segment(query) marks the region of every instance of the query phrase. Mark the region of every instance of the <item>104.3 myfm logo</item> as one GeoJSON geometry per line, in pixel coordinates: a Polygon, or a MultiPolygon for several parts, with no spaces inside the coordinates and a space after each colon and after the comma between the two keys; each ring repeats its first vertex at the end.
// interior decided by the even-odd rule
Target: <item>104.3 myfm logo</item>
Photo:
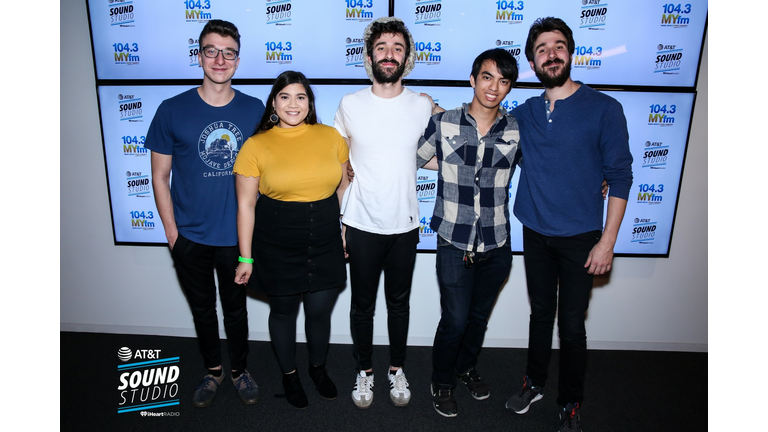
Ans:
{"type": "Polygon", "coordinates": [[[669,105],[665,104],[650,104],[650,112],[648,121],[648,125],[655,126],[673,126],[675,122],[675,117],[673,116],[677,111],[676,105],[672,104],[669,105]]]}
{"type": "Polygon", "coordinates": [[[269,41],[265,43],[266,51],[266,64],[290,64],[293,60],[293,54],[291,53],[293,46],[291,41],[282,42],[282,41],[269,41]]]}
{"type": "Polygon", "coordinates": [[[661,18],[661,27],[684,28],[689,26],[690,22],[689,14],[691,14],[693,9],[691,4],[679,4],[670,3],[662,5],[663,11],[661,18]]]}
{"type": "Polygon", "coordinates": [[[496,4],[496,12],[495,19],[497,23],[512,24],[519,24],[523,22],[524,18],[523,12],[525,5],[525,1],[514,1],[500,0],[495,2],[496,4]]]}
{"type": "Polygon", "coordinates": [[[185,8],[185,18],[186,22],[204,22],[213,19],[211,12],[211,4],[210,0],[185,0],[183,1],[185,8]]]}
{"type": "Polygon", "coordinates": [[[374,14],[371,10],[374,6],[374,0],[345,0],[346,4],[345,19],[348,21],[367,22],[373,20],[374,14]]]}
{"type": "Polygon", "coordinates": [[[112,44],[114,51],[114,61],[116,65],[138,65],[140,62],[140,49],[138,44],[129,42],[123,43],[117,42],[112,44]]]}
{"type": "Polygon", "coordinates": [[[443,59],[443,55],[441,52],[443,49],[443,43],[435,41],[422,42],[418,41],[414,43],[416,55],[415,62],[416,64],[431,65],[439,65],[443,59]]]}

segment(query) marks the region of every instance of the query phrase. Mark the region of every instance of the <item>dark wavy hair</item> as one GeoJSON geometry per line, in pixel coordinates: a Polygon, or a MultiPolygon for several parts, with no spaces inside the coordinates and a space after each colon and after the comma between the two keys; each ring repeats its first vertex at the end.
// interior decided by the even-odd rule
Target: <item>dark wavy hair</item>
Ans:
{"type": "Polygon", "coordinates": [[[208,21],[202,30],[198,42],[202,51],[203,38],[207,35],[213,33],[217,34],[223,37],[231,37],[237,42],[238,52],[240,49],[240,35],[236,26],[231,22],[218,19],[214,19],[208,21]]]}
{"type": "Polygon", "coordinates": [[[373,44],[383,34],[401,34],[405,42],[405,59],[409,58],[411,46],[410,34],[403,22],[403,21],[393,17],[389,17],[386,19],[378,20],[370,25],[367,31],[370,31],[370,35],[364,39],[367,52],[369,56],[373,57],[373,44]]]}
{"type": "Polygon", "coordinates": [[[518,77],[518,67],[517,62],[513,56],[506,50],[499,48],[487,50],[480,54],[474,61],[472,68],[472,76],[476,81],[477,79],[483,64],[487,60],[495,61],[496,67],[501,75],[505,78],[510,80],[513,87],[516,82],[518,77]]]}
{"type": "Polygon", "coordinates": [[[303,73],[296,71],[285,71],[278,76],[274,81],[273,86],[266,103],[267,107],[256,130],[256,134],[265,132],[276,125],[270,121],[270,117],[274,112],[274,103],[279,92],[289,85],[294,84],[300,84],[304,87],[308,100],[309,109],[307,117],[305,119],[305,123],[312,125],[318,123],[318,121],[315,104],[315,97],[309,82],[303,73]]]}
{"type": "Polygon", "coordinates": [[[564,21],[558,18],[552,17],[547,17],[545,18],[538,18],[531,26],[528,35],[525,48],[525,54],[528,61],[533,63],[534,55],[534,45],[539,35],[546,32],[559,31],[565,36],[569,52],[571,56],[574,54],[575,48],[575,44],[572,31],[564,21]]]}

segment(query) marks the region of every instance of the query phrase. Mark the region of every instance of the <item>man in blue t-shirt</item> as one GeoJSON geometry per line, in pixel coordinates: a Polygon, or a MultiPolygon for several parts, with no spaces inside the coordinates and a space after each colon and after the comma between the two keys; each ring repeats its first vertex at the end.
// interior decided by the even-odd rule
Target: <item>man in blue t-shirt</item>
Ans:
{"type": "Polygon", "coordinates": [[[632,157],[629,150],[627,126],[622,107],[616,100],[570,78],[571,60],[575,47],[571,29],[560,19],[550,17],[536,20],[529,31],[525,50],[528,61],[545,89],[542,95],[530,99],[512,112],[520,126],[521,174],[513,212],[523,225],[523,247],[527,283],[531,306],[528,358],[523,387],[507,401],[507,408],[519,414],[525,414],[532,403],[542,398],[551,352],[553,327],[557,312],[560,341],[560,361],[557,402],[561,406],[559,431],[580,431],[578,410],[582,401],[586,358],[585,314],[588,307],[594,275],[602,275],[611,270],[614,245],[625,210],[632,181],[632,157]],[[610,185],[606,220],[603,228],[603,201],[601,186],[603,179],[610,185]]]}
{"type": "Polygon", "coordinates": [[[190,305],[201,352],[208,372],[193,394],[193,406],[204,407],[211,403],[224,377],[222,366],[216,303],[216,288],[214,269],[217,276],[233,382],[240,398],[246,405],[258,401],[258,387],[246,369],[248,349],[248,325],[245,288],[234,283],[233,277],[238,260],[236,220],[237,204],[232,168],[238,152],[246,139],[252,135],[265,110],[263,102],[231,88],[231,80],[239,64],[240,36],[236,27],[228,21],[210,20],[200,34],[198,59],[204,73],[202,85],[162,102],[149,128],[145,147],[151,150],[152,182],[156,205],[163,224],[180,284],[190,305]]]}

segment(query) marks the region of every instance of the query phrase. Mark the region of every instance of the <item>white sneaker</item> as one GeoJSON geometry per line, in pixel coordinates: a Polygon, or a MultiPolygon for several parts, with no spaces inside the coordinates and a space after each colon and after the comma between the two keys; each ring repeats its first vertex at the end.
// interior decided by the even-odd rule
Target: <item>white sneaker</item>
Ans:
{"type": "Polygon", "coordinates": [[[408,382],[402,368],[399,368],[395,374],[388,373],[388,377],[390,384],[390,397],[392,402],[395,406],[402,407],[407,406],[411,397],[411,393],[408,382]]]}
{"type": "Polygon", "coordinates": [[[373,397],[374,377],[373,373],[367,374],[362,369],[356,379],[355,387],[352,393],[352,398],[355,404],[358,408],[365,409],[369,407],[372,403],[373,397]]]}

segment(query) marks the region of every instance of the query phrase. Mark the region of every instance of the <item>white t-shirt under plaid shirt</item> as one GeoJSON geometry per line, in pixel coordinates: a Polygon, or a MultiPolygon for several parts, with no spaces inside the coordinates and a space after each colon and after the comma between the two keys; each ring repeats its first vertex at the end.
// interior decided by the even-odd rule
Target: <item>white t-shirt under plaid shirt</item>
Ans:
{"type": "Polygon", "coordinates": [[[469,251],[486,252],[504,245],[509,237],[509,187],[515,168],[519,137],[517,120],[500,107],[500,115],[485,136],[481,136],[474,119],[469,113],[469,104],[463,104],[462,108],[446,111],[432,116],[418,146],[418,166],[422,166],[436,154],[438,162],[437,196],[430,227],[441,237],[459,249],[469,251]]]}

